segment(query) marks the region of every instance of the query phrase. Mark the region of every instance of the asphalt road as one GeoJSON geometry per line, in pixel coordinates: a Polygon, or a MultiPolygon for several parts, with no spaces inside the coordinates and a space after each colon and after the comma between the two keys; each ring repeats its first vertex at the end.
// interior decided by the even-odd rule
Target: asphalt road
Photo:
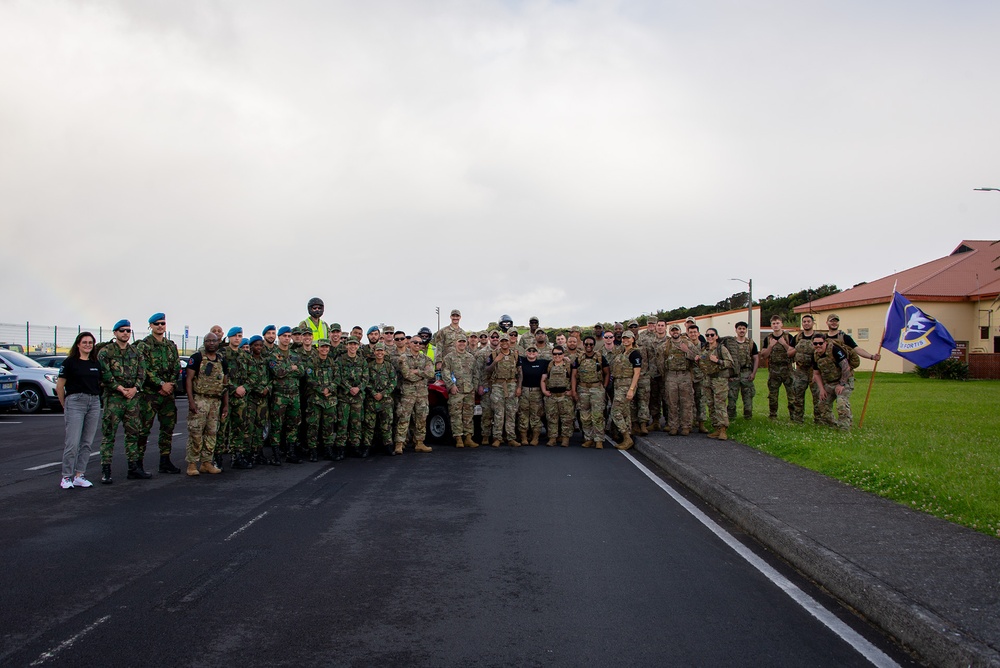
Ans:
{"type": "MultiPolygon", "coordinates": [[[[115,484],[84,490],[58,489],[58,465],[63,425],[61,415],[46,412],[39,416],[0,415],[0,558],[5,567],[0,575],[0,665],[46,665],[69,660],[78,665],[125,666],[237,665],[606,666],[871,666],[868,659],[739,555],[619,451],[582,449],[537,447],[463,450],[438,446],[433,453],[224,472],[216,476],[155,475],[150,481],[126,481],[120,434],[116,449],[115,484]]],[[[898,648],[720,519],[705,512],[827,610],[827,615],[861,637],[861,648],[883,664],[915,665],[898,648]]],[[[174,462],[181,464],[185,425],[176,430],[174,462]]],[[[155,471],[155,447],[149,448],[145,468],[155,471]]],[[[99,480],[97,456],[87,473],[99,480]]]]}

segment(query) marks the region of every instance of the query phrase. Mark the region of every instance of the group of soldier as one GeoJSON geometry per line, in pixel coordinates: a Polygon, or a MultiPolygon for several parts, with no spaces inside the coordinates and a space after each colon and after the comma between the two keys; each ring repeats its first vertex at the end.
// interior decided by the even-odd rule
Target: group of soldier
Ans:
{"type": "MultiPolygon", "coordinates": [[[[186,471],[189,476],[221,473],[223,455],[230,455],[233,469],[343,458],[348,452],[365,459],[379,443],[391,454],[401,455],[409,443],[418,454],[432,451],[424,442],[429,408],[428,386],[436,384],[446,393],[455,447],[478,447],[472,423],[477,397],[482,408],[481,441],[494,447],[538,445],[544,428],[548,446],[567,446],[578,421],[586,447],[602,448],[608,435],[619,450],[633,447],[632,436],[660,429],[679,436],[699,432],[723,441],[741,398],[744,418],[751,418],[755,378],[761,357],[768,359],[769,417],[776,419],[780,387],[785,386],[791,420],[803,422],[805,389],[812,386],[815,422],[849,428],[854,359],[859,355],[876,360],[840,331],[837,315],[828,319],[829,334],[814,331],[812,315],[803,316],[799,338],[785,331],[777,315],[761,352],[749,337],[746,322],[736,323],[734,335],[723,336],[711,326],[702,334],[695,320],[671,324],[659,319],[640,330],[639,322],[617,323],[607,332],[599,322],[586,334],[577,326],[551,340],[534,316],[521,334],[505,314],[491,331],[465,332],[458,309],[450,311],[450,323],[435,333],[425,327],[412,336],[388,326],[352,329],[346,337],[339,324],[323,322],[324,302],[316,297],[308,302],[308,316],[297,327],[267,325],[260,335],[245,337],[241,327],[213,327],[189,361],[183,378],[189,407],[186,471]],[[835,399],[839,418],[831,417],[835,399]]],[[[159,421],[160,472],[181,473],[171,460],[171,435],[176,424],[175,384],[181,372],[177,347],[166,335],[166,315],[158,312],[149,318],[150,334],[131,345],[131,324],[125,319],[114,325],[114,339],[99,350],[104,396],[101,455],[102,483],[112,483],[112,456],[118,424],[124,425],[128,478],[150,478],[142,463],[154,419],[159,421]]]]}

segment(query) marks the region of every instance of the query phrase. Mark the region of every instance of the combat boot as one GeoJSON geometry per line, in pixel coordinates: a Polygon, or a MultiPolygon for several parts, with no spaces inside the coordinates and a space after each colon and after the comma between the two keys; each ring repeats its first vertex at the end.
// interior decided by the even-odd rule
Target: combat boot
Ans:
{"type": "Polygon", "coordinates": [[[346,454],[346,446],[339,446],[335,448],[334,461],[344,461],[346,454]]]}
{"type": "Polygon", "coordinates": [[[674,436],[678,435],[678,430],[674,428],[670,428],[668,433],[670,436],[674,436]]]}
{"type": "Polygon", "coordinates": [[[598,441],[594,441],[594,445],[595,449],[603,449],[604,445],[602,440],[596,440],[598,441]]]}
{"type": "Polygon", "coordinates": [[[249,462],[241,453],[233,454],[232,468],[235,470],[244,470],[252,468],[252,463],[249,462]]]}
{"type": "Polygon", "coordinates": [[[458,448],[464,448],[465,446],[464,436],[460,435],[455,437],[455,447],[458,448]]]}
{"type": "Polygon", "coordinates": [[[589,448],[593,446],[594,445],[593,441],[587,440],[585,440],[582,445],[583,448],[589,448]]]}
{"type": "Polygon", "coordinates": [[[256,451],[253,456],[252,463],[256,465],[264,465],[268,463],[266,458],[263,453],[263,449],[259,447],[256,451]]]}
{"type": "Polygon", "coordinates": [[[414,447],[414,451],[423,453],[424,452],[431,452],[433,449],[425,445],[422,440],[417,440],[414,447]]]}
{"type": "Polygon", "coordinates": [[[616,449],[623,450],[627,450],[631,448],[634,443],[630,435],[626,434],[623,440],[620,444],[616,445],[616,449]]]}
{"type": "Polygon", "coordinates": [[[327,446],[324,451],[324,459],[330,461],[334,461],[335,457],[334,448],[331,446],[327,446]]]}
{"type": "Polygon", "coordinates": [[[293,445],[289,445],[286,455],[286,462],[291,463],[301,463],[301,458],[296,454],[297,446],[293,445]]]}
{"type": "Polygon", "coordinates": [[[499,438],[494,438],[490,445],[496,448],[500,447],[501,442],[499,438]]]}
{"type": "Polygon", "coordinates": [[[130,461],[128,464],[127,479],[148,479],[152,477],[150,473],[146,472],[142,467],[142,463],[139,461],[130,461]]]}
{"type": "Polygon", "coordinates": [[[688,428],[685,428],[681,429],[680,434],[682,436],[687,436],[690,434],[690,430],[688,428]]]}
{"type": "Polygon", "coordinates": [[[201,473],[214,474],[218,474],[222,472],[222,469],[218,467],[211,461],[202,461],[199,471],[201,473]]]}
{"type": "Polygon", "coordinates": [[[111,464],[101,464],[102,475],[101,484],[112,484],[113,480],[111,472],[111,464]]]}
{"type": "Polygon", "coordinates": [[[520,430],[520,444],[524,446],[528,446],[529,440],[527,430],[520,430]]]}
{"type": "Polygon", "coordinates": [[[397,442],[399,443],[396,443],[395,447],[392,453],[394,455],[399,455],[403,454],[403,452],[404,444],[401,442],[397,442]]]}
{"type": "Polygon", "coordinates": [[[713,431],[707,435],[707,438],[712,439],[717,439],[719,436],[719,432],[720,431],[717,430],[713,431]]]}
{"type": "Polygon", "coordinates": [[[728,440],[727,431],[727,427],[720,427],[719,430],[718,440],[724,441],[728,440]]]}
{"type": "Polygon", "coordinates": [[[557,441],[556,437],[550,435],[548,441],[546,445],[550,447],[556,445],[556,441],[557,441]]]}
{"type": "Polygon", "coordinates": [[[180,469],[174,465],[172,463],[169,455],[161,455],[160,458],[159,470],[161,473],[178,474],[180,473],[180,469]]]}
{"type": "Polygon", "coordinates": [[[309,448],[309,456],[308,458],[309,462],[318,462],[318,453],[317,448],[313,447],[314,448],[309,448]]]}
{"type": "Polygon", "coordinates": [[[643,436],[647,436],[650,432],[649,427],[645,424],[641,424],[640,427],[639,434],[643,436]]]}
{"type": "Polygon", "coordinates": [[[466,434],[464,438],[464,445],[470,448],[478,447],[478,443],[476,443],[471,434],[466,434]]]}
{"type": "Polygon", "coordinates": [[[539,428],[531,430],[531,439],[528,445],[535,446],[539,445],[540,432],[539,428]]]}
{"type": "Polygon", "coordinates": [[[569,445],[569,437],[563,437],[560,443],[561,447],[568,447],[569,445]]]}
{"type": "Polygon", "coordinates": [[[200,475],[197,463],[188,463],[186,473],[189,476],[196,476],[200,475]]]}
{"type": "Polygon", "coordinates": [[[698,431],[699,433],[708,434],[709,430],[703,425],[705,424],[699,424],[698,431]]]}
{"type": "Polygon", "coordinates": [[[358,456],[363,459],[370,457],[370,446],[360,446],[358,452],[358,456]]]}

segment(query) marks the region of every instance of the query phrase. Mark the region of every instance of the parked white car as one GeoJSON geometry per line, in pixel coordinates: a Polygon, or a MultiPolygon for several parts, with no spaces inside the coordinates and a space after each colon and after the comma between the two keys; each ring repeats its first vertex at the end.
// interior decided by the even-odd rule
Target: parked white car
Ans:
{"type": "Polygon", "coordinates": [[[37,413],[47,406],[54,408],[60,407],[56,391],[56,382],[58,374],[58,369],[42,366],[32,359],[22,354],[6,349],[0,349],[0,368],[16,375],[18,382],[18,389],[20,396],[17,405],[18,410],[23,413],[37,413]]]}

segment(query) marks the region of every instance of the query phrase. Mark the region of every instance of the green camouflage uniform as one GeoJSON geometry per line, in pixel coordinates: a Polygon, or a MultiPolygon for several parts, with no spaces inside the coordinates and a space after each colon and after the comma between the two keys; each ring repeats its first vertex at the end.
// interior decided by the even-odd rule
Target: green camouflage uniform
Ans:
{"type": "Polygon", "coordinates": [[[572,373],[571,363],[565,359],[560,365],[553,361],[549,362],[546,373],[545,385],[547,390],[552,394],[544,400],[548,431],[548,435],[550,439],[571,437],[573,432],[573,404],[569,393],[572,373]]]}
{"type": "Polygon", "coordinates": [[[729,390],[729,376],[735,364],[729,350],[724,346],[718,343],[713,349],[710,343],[702,349],[698,365],[703,374],[703,394],[706,404],[706,412],[710,419],[714,430],[718,431],[721,427],[729,427],[729,420],[727,406],[729,390]],[[710,360],[713,354],[717,357],[718,361],[710,360]]]}
{"type": "MultiPolygon", "coordinates": [[[[197,410],[188,420],[188,440],[185,460],[189,463],[210,462],[213,458],[220,421],[220,411],[223,395],[227,390],[227,380],[223,354],[217,354],[215,360],[209,360],[206,354],[202,353],[201,363],[197,374],[192,376],[192,392],[197,410]]],[[[186,372],[192,375],[194,370],[190,368],[186,372]]]]}
{"type": "Polygon", "coordinates": [[[444,357],[441,373],[442,380],[449,392],[448,404],[453,436],[457,437],[467,435],[471,437],[475,434],[473,420],[475,403],[476,381],[476,360],[472,353],[464,351],[453,350],[444,357]],[[452,388],[456,388],[456,392],[452,393],[452,388]]]}
{"type": "Polygon", "coordinates": [[[667,416],[667,400],[665,386],[665,371],[660,367],[664,357],[663,349],[670,337],[666,335],[659,339],[655,334],[644,338],[645,343],[642,349],[644,360],[648,357],[650,383],[649,402],[649,419],[654,427],[659,427],[661,416],[667,416]]]}
{"type": "MultiPolygon", "coordinates": [[[[707,398],[703,392],[704,374],[699,364],[692,361],[691,368],[692,386],[694,406],[693,415],[693,419],[691,424],[693,429],[698,430],[704,423],[708,416],[707,398]]],[[[689,338],[688,343],[694,355],[697,356],[702,354],[702,345],[700,340],[692,340],[689,338]]]]}
{"type": "Polygon", "coordinates": [[[755,395],[755,386],[751,376],[753,372],[753,356],[754,342],[748,338],[743,342],[739,342],[733,335],[721,338],[720,342],[727,347],[734,362],[733,372],[728,382],[729,388],[727,408],[727,413],[730,420],[735,419],[737,412],[737,399],[742,396],[743,414],[746,419],[751,419],[752,413],[753,399],[755,395]]]}
{"type": "Polygon", "coordinates": [[[814,351],[814,368],[818,370],[826,392],[826,399],[819,402],[817,419],[820,424],[835,426],[844,430],[849,430],[852,425],[852,414],[850,402],[850,398],[854,388],[854,377],[853,372],[848,365],[847,381],[843,383],[843,392],[838,396],[835,391],[837,384],[841,382],[843,375],[842,368],[835,358],[835,345],[830,341],[824,354],[818,356],[814,351]],[[833,418],[832,409],[835,401],[837,405],[837,420],[833,418]]]}
{"type": "Polygon", "coordinates": [[[326,359],[321,359],[317,356],[311,359],[307,366],[305,378],[307,389],[307,401],[305,414],[306,430],[305,448],[311,449],[322,447],[329,450],[334,447],[339,426],[337,363],[328,355],[326,359]],[[330,394],[324,394],[324,390],[328,390],[330,394]]]}
{"type": "Polygon", "coordinates": [[[466,332],[460,327],[453,328],[450,323],[436,332],[431,340],[436,354],[435,361],[440,362],[451,352],[456,351],[455,344],[460,336],[465,336],[466,332]]]}
{"type": "MultiPolygon", "coordinates": [[[[505,431],[508,442],[516,442],[516,419],[518,399],[516,395],[517,383],[517,369],[519,357],[515,350],[510,350],[505,359],[496,363],[492,370],[491,381],[491,406],[493,411],[492,428],[494,441],[502,439],[505,431]]],[[[499,356],[499,347],[494,355],[499,356]]]]}
{"type": "MultiPolygon", "coordinates": [[[[649,404],[651,395],[652,373],[654,367],[653,358],[648,355],[646,346],[636,346],[642,356],[642,364],[634,396],[630,408],[631,419],[634,431],[640,425],[644,425],[650,423],[650,408],[649,404]]],[[[645,345],[647,337],[640,337],[645,345]]]]}
{"type": "MultiPolygon", "coordinates": [[[[771,349],[768,359],[768,376],[767,385],[768,389],[769,417],[773,419],[777,417],[781,387],[784,386],[789,404],[789,410],[791,413],[792,372],[792,362],[795,354],[789,355],[788,348],[793,346],[775,345],[771,349]]],[[[782,339],[789,344],[793,343],[791,335],[783,331],[782,339]]]]}
{"type": "Polygon", "coordinates": [[[627,351],[623,346],[617,350],[609,364],[613,386],[613,394],[610,418],[623,437],[630,435],[632,431],[631,409],[627,395],[630,388],[633,374],[633,368],[629,358],[629,354],[638,350],[627,351]]]}
{"type": "Polygon", "coordinates": [[[399,367],[401,379],[401,395],[397,419],[395,443],[404,443],[411,419],[413,418],[413,434],[416,441],[422,442],[426,435],[426,426],[429,409],[427,384],[434,376],[434,364],[423,352],[415,354],[408,351],[399,357],[399,367]]]}
{"type": "Polygon", "coordinates": [[[791,421],[802,424],[804,421],[806,388],[810,388],[812,393],[814,422],[818,420],[819,388],[812,382],[813,362],[813,344],[812,337],[807,335],[801,335],[796,342],[794,359],[795,367],[792,372],[792,388],[789,394],[789,409],[791,421]]]}
{"type": "Polygon", "coordinates": [[[606,392],[603,383],[603,368],[607,365],[601,353],[595,353],[591,358],[584,354],[578,356],[576,366],[576,390],[579,400],[579,406],[581,425],[585,440],[599,444],[603,442],[605,429],[604,407],[606,392]]]}
{"type": "Polygon", "coordinates": [[[349,444],[353,447],[359,447],[362,441],[362,426],[365,396],[368,384],[368,364],[359,353],[353,358],[344,353],[336,362],[337,370],[337,380],[339,389],[338,398],[340,417],[336,442],[337,448],[342,448],[349,444]],[[355,395],[351,395],[349,390],[353,387],[357,387],[361,390],[355,395]]]}
{"type": "Polygon", "coordinates": [[[477,350],[476,355],[477,385],[483,387],[484,391],[480,398],[481,416],[481,432],[483,439],[489,439],[492,432],[492,422],[493,416],[491,386],[491,377],[486,371],[488,360],[494,349],[488,342],[485,347],[477,350]]]}
{"type": "Polygon", "coordinates": [[[217,352],[226,360],[230,382],[227,391],[229,403],[227,417],[221,421],[216,441],[215,455],[231,454],[235,455],[241,453],[244,447],[247,403],[246,395],[242,397],[237,397],[234,390],[245,383],[245,369],[241,368],[240,363],[241,359],[245,354],[238,349],[234,350],[228,345],[217,352]]]}
{"type": "Polygon", "coordinates": [[[102,348],[98,356],[102,371],[102,383],[104,390],[104,405],[102,423],[101,464],[111,464],[116,433],[119,423],[123,424],[125,435],[125,451],[127,462],[141,462],[138,447],[138,442],[143,429],[140,407],[141,401],[139,392],[130,400],[125,399],[116,389],[119,385],[124,388],[141,387],[145,378],[145,368],[140,352],[131,343],[123,349],[115,342],[102,348]]]}
{"type": "Polygon", "coordinates": [[[363,430],[362,445],[369,448],[373,446],[375,433],[378,432],[385,447],[391,448],[393,440],[394,414],[394,394],[398,384],[398,372],[387,356],[380,365],[373,359],[368,368],[369,376],[368,389],[365,398],[363,418],[363,430]],[[381,399],[374,398],[377,393],[383,394],[381,399]]]}
{"type": "Polygon", "coordinates": [[[247,390],[247,406],[246,410],[247,420],[246,428],[244,432],[244,442],[248,453],[259,454],[264,446],[264,432],[269,416],[269,402],[271,391],[271,376],[267,358],[263,353],[260,358],[256,358],[251,354],[246,354],[242,361],[244,366],[245,380],[244,385],[247,390]]]}
{"type": "Polygon", "coordinates": [[[151,334],[136,343],[136,348],[142,357],[146,372],[145,378],[140,393],[139,409],[142,422],[142,430],[138,440],[138,456],[140,460],[144,457],[147,442],[155,417],[159,422],[158,449],[161,456],[170,455],[172,435],[177,422],[177,410],[173,393],[167,396],[160,393],[161,385],[165,382],[177,384],[180,371],[179,354],[175,343],[165,337],[161,343],[151,334]]]}
{"type": "Polygon", "coordinates": [[[694,418],[694,395],[690,367],[693,360],[693,353],[685,352],[679,345],[684,343],[690,348],[690,340],[682,337],[676,341],[671,337],[669,341],[665,343],[662,349],[663,360],[661,366],[665,373],[665,386],[668,402],[668,426],[672,433],[679,429],[686,430],[692,425],[694,418]]]}
{"type": "Polygon", "coordinates": [[[276,459],[284,441],[286,455],[294,456],[297,445],[299,424],[301,417],[300,394],[300,380],[304,372],[299,355],[290,350],[286,352],[276,346],[272,351],[269,363],[272,379],[273,396],[271,409],[269,438],[276,459]]]}

